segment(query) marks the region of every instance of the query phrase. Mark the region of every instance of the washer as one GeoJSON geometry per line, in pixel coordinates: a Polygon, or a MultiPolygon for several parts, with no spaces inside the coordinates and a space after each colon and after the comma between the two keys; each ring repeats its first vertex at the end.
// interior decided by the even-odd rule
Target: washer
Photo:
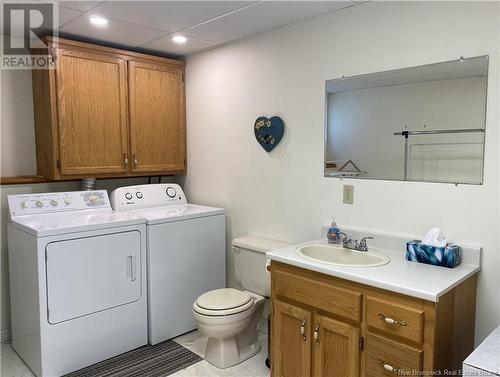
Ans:
{"type": "Polygon", "coordinates": [[[226,286],[225,218],[224,209],[188,204],[185,196],[180,186],[175,184],[152,184],[148,185],[123,187],[111,192],[111,203],[115,211],[127,211],[145,219],[147,231],[148,311],[148,337],[152,345],[195,329],[196,323],[192,315],[192,303],[203,293],[226,286]]]}
{"type": "Polygon", "coordinates": [[[37,376],[60,376],[111,357],[147,344],[146,237],[144,220],[127,213],[112,212],[107,191],[92,191],[15,195],[8,196],[9,213],[8,236],[11,302],[12,346],[37,376]]]}

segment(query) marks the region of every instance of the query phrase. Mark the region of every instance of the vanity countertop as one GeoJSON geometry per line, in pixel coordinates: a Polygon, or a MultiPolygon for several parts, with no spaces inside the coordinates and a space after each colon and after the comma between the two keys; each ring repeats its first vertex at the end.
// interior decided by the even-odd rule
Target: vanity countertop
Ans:
{"type": "Polygon", "coordinates": [[[295,252],[297,247],[309,244],[329,244],[325,238],[297,245],[266,253],[267,257],[273,261],[280,262],[355,282],[387,290],[434,302],[438,302],[441,296],[480,270],[479,265],[463,263],[455,268],[447,268],[406,261],[404,252],[393,251],[384,249],[377,249],[390,258],[390,262],[385,265],[374,267],[349,267],[326,264],[303,258],[295,252]]]}

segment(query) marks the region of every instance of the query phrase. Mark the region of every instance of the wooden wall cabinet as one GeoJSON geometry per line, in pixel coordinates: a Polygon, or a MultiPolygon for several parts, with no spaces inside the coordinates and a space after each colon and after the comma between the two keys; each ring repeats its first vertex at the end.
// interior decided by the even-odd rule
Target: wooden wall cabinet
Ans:
{"type": "Polygon", "coordinates": [[[273,261],[270,268],[272,283],[271,373],[272,377],[385,377],[399,375],[423,375],[424,371],[459,372],[462,362],[473,349],[474,335],[476,276],[471,277],[442,296],[438,303],[431,302],[379,289],[273,261]]]}
{"type": "Polygon", "coordinates": [[[90,177],[110,177],[178,174],[184,172],[186,168],[184,62],[84,43],[54,38],[46,38],[49,49],[56,62],[56,70],[43,70],[33,71],[33,84],[38,175],[54,180],[90,177]]]}

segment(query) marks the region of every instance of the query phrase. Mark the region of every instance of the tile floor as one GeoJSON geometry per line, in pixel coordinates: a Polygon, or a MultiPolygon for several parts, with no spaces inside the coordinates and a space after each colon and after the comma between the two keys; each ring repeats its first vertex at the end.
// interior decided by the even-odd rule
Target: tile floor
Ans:
{"type": "MultiPolygon", "coordinates": [[[[269,377],[269,370],[265,365],[265,360],[267,356],[267,334],[259,333],[259,340],[262,346],[260,353],[240,364],[223,370],[216,368],[204,360],[190,366],[171,375],[173,377],[269,377]]],[[[32,373],[11,347],[11,343],[1,343],[1,362],[0,377],[34,377],[32,373]]],[[[207,338],[200,334],[197,330],[173,339],[178,343],[195,353],[203,357],[204,355],[207,338]]]]}

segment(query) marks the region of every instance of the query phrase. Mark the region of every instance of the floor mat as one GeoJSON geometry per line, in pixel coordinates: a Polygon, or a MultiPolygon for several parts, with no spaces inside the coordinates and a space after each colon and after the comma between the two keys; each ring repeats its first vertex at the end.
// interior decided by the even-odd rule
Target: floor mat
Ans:
{"type": "Polygon", "coordinates": [[[153,346],[149,345],[109,359],[71,373],[65,375],[64,377],[160,377],[167,376],[202,360],[202,358],[173,341],[169,340],[153,346]]]}

